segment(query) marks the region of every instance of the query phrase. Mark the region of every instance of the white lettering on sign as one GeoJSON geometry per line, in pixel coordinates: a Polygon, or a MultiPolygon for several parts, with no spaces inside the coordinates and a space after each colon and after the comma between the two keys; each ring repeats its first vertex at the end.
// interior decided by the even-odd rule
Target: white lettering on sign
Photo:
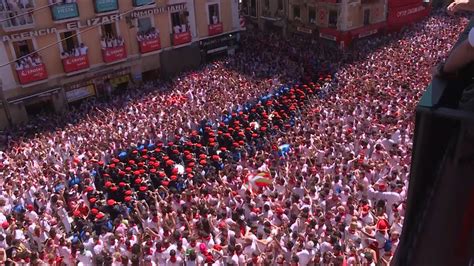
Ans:
{"type": "Polygon", "coordinates": [[[164,13],[170,12],[171,13],[182,11],[187,9],[185,4],[177,4],[175,5],[165,6],[153,8],[145,10],[135,11],[130,14],[131,18],[137,18],[164,13]]]}
{"type": "Polygon", "coordinates": [[[36,37],[42,36],[57,32],[57,28],[48,28],[44,29],[41,29],[33,31],[24,32],[20,33],[16,33],[9,35],[3,35],[1,40],[5,42],[10,41],[19,41],[31,38],[36,37]]]}
{"type": "Polygon", "coordinates": [[[397,12],[397,18],[407,16],[424,10],[425,8],[424,6],[421,6],[413,8],[405,10],[404,10],[397,12]]]}

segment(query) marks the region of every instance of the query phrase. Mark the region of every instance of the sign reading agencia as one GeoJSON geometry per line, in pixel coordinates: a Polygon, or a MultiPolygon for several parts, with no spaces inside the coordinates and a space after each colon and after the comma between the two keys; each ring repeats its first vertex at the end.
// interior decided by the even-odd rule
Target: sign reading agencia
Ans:
{"type": "MultiPolygon", "coordinates": [[[[82,21],[75,21],[69,22],[64,25],[67,30],[74,30],[79,29],[111,23],[118,21],[124,18],[126,16],[123,14],[111,14],[113,15],[101,16],[96,17],[82,21]]],[[[186,10],[186,4],[182,3],[180,4],[172,5],[153,8],[141,10],[136,10],[130,13],[130,17],[133,19],[152,15],[156,15],[164,13],[172,13],[181,11],[186,10]]],[[[35,30],[17,33],[6,35],[1,36],[2,41],[6,42],[11,41],[19,41],[36,37],[44,36],[50,34],[55,33],[59,30],[54,27],[46,28],[35,30]]]]}

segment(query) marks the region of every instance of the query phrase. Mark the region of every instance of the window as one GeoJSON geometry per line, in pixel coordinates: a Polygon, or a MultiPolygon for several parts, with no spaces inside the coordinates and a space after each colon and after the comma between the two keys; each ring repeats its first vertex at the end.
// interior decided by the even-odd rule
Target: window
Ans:
{"type": "Polygon", "coordinates": [[[338,13],[338,12],[334,10],[330,10],[329,13],[329,27],[337,27],[338,13]]]}
{"type": "Polygon", "coordinates": [[[270,7],[270,1],[268,0],[264,0],[264,8],[265,8],[269,9],[270,7]]]}
{"type": "Polygon", "coordinates": [[[316,22],[316,9],[313,7],[309,7],[308,12],[308,19],[310,24],[315,24],[316,22]]]}
{"type": "Polygon", "coordinates": [[[124,41],[122,37],[118,35],[117,27],[116,23],[108,23],[110,24],[105,24],[101,26],[102,37],[101,40],[101,45],[102,49],[109,48],[119,47],[124,45],[124,41]]]}
{"type": "Polygon", "coordinates": [[[299,19],[301,18],[300,13],[300,9],[299,5],[293,5],[293,18],[295,19],[299,19]]]}
{"type": "Polygon", "coordinates": [[[219,12],[219,4],[212,4],[208,5],[209,24],[213,24],[212,25],[220,23],[219,12]]]}
{"type": "Polygon", "coordinates": [[[78,38],[77,33],[76,31],[69,31],[67,32],[62,32],[59,34],[61,41],[60,45],[61,49],[61,58],[64,58],[76,56],[80,56],[80,51],[81,45],[78,38]]]}
{"type": "Polygon", "coordinates": [[[18,1],[4,0],[0,0],[0,11],[14,11],[24,9],[30,9],[34,8],[34,1],[32,0],[22,0],[18,1]]]}
{"type": "Polygon", "coordinates": [[[42,61],[39,55],[33,52],[35,51],[33,41],[30,39],[26,40],[14,42],[12,44],[17,59],[15,67],[16,67],[16,70],[22,70],[35,67],[42,64],[42,61]]]}
{"type": "Polygon", "coordinates": [[[18,9],[17,11],[5,11],[0,14],[0,18],[3,22],[3,27],[7,28],[20,27],[29,26],[33,26],[34,20],[33,21],[33,16],[31,12],[25,12],[25,10],[18,9]]]}
{"type": "Polygon", "coordinates": [[[148,32],[153,26],[152,27],[152,22],[150,18],[149,17],[146,17],[138,19],[138,28],[140,32],[148,32]]]}
{"type": "Polygon", "coordinates": [[[364,12],[364,25],[369,25],[370,23],[370,9],[365,9],[364,12]]]}
{"type": "Polygon", "coordinates": [[[171,13],[171,17],[173,30],[173,33],[178,34],[178,33],[187,32],[189,29],[188,23],[188,19],[189,13],[186,11],[182,11],[178,12],[175,12],[171,13]]]}

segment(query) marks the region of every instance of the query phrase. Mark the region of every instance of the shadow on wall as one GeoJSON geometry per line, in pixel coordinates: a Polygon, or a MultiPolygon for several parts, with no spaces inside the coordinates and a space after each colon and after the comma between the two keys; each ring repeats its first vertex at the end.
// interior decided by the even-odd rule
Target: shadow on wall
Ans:
{"type": "Polygon", "coordinates": [[[173,76],[179,73],[189,69],[193,69],[198,68],[201,64],[201,58],[199,45],[197,43],[186,47],[181,48],[163,52],[160,57],[161,59],[161,70],[164,77],[168,77],[173,76]]]}

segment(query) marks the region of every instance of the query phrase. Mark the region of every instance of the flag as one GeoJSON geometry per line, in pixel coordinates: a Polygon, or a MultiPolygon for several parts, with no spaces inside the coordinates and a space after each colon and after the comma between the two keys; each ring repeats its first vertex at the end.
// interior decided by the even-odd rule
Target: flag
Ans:
{"type": "Polygon", "coordinates": [[[259,173],[250,179],[250,183],[258,187],[265,187],[271,185],[273,182],[273,180],[269,172],[261,172],[259,173]]]}

